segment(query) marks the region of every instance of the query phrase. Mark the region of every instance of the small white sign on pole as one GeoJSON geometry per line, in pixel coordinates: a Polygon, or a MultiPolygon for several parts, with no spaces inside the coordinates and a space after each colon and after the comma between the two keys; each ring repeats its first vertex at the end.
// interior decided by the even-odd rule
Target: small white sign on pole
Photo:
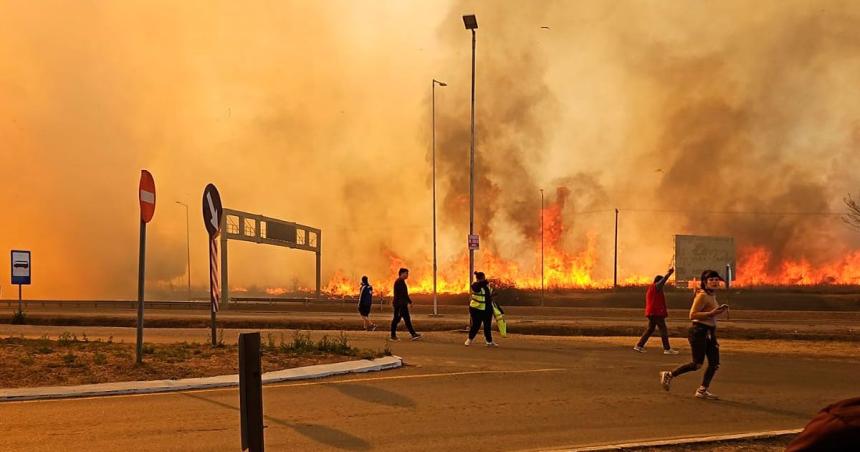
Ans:
{"type": "Polygon", "coordinates": [[[475,234],[470,234],[468,237],[468,246],[470,250],[478,250],[479,248],[479,235],[475,234]]]}

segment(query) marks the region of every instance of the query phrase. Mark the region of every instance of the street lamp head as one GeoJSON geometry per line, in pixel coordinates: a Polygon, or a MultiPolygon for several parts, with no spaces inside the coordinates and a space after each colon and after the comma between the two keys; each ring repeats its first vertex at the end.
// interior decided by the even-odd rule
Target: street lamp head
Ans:
{"type": "Polygon", "coordinates": [[[464,15],[463,18],[464,24],[466,29],[473,30],[478,28],[476,17],[475,15],[464,15]]]}
{"type": "Polygon", "coordinates": [[[447,83],[433,79],[433,82],[443,87],[447,86],[447,83]]]}

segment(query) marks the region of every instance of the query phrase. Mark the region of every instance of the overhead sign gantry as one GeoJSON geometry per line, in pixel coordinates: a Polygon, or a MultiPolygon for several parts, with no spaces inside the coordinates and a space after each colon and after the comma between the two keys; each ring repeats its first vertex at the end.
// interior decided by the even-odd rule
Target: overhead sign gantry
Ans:
{"type": "Polygon", "coordinates": [[[225,208],[223,212],[220,238],[221,244],[221,298],[225,303],[229,301],[228,268],[228,253],[227,240],[236,240],[285,247],[314,252],[316,256],[316,297],[320,297],[321,247],[321,230],[316,228],[292,222],[271,218],[261,215],[225,208]]]}

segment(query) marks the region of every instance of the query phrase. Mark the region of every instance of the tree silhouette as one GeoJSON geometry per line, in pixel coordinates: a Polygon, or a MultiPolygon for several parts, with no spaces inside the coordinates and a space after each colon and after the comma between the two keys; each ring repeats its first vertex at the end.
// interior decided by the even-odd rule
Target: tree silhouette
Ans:
{"type": "Polygon", "coordinates": [[[850,226],[857,229],[860,229],[860,204],[855,200],[853,198],[850,193],[843,200],[848,209],[848,213],[842,217],[843,221],[850,226]]]}

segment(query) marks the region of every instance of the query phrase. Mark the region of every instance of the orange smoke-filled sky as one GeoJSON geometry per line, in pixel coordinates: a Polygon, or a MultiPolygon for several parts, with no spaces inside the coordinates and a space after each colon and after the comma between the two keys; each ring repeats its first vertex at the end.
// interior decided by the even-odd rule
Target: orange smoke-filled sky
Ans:
{"type": "MultiPolygon", "coordinates": [[[[718,209],[839,211],[844,194],[860,189],[854,169],[860,161],[860,96],[855,86],[860,76],[860,7],[850,2],[553,2],[327,1],[264,2],[74,1],[0,1],[0,252],[24,248],[33,251],[33,285],[24,290],[29,298],[134,298],[136,294],[138,229],[137,183],[141,169],[148,169],[156,180],[158,205],[148,233],[147,288],[164,297],[183,296],[186,282],[185,211],[176,201],[190,204],[191,277],[196,292],[205,289],[208,249],[200,212],[202,188],[211,181],[219,187],[225,206],[307,224],[323,229],[323,281],[339,271],[354,281],[362,274],[387,279],[392,252],[410,266],[426,268],[430,258],[430,79],[449,82],[437,92],[440,181],[440,259],[455,261],[465,244],[462,178],[468,155],[470,37],[459,16],[472,12],[478,15],[478,145],[482,176],[477,221],[489,238],[482,246],[505,258],[533,265],[539,187],[545,187],[551,204],[562,185],[570,194],[565,203],[571,251],[582,250],[587,233],[601,233],[597,247],[607,254],[612,207],[689,209],[713,197],[742,199],[719,204],[718,209]],[[607,214],[580,220],[573,212],[602,209],[607,214]]],[[[622,238],[623,270],[627,275],[661,272],[671,256],[672,234],[701,232],[756,238],[773,236],[748,219],[743,232],[700,226],[687,216],[662,221],[649,214],[630,215],[622,238]]],[[[294,288],[313,285],[313,255],[238,242],[230,245],[231,287],[294,288]]],[[[784,235],[773,247],[778,255],[831,257],[860,247],[860,239],[831,216],[796,225],[773,224],[784,235]]],[[[15,296],[7,279],[0,281],[0,298],[15,296]]],[[[8,260],[0,259],[0,275],[8,274],[8,260]]],[[[608,274],[606,258],[597,272],[608,274]]]]}

